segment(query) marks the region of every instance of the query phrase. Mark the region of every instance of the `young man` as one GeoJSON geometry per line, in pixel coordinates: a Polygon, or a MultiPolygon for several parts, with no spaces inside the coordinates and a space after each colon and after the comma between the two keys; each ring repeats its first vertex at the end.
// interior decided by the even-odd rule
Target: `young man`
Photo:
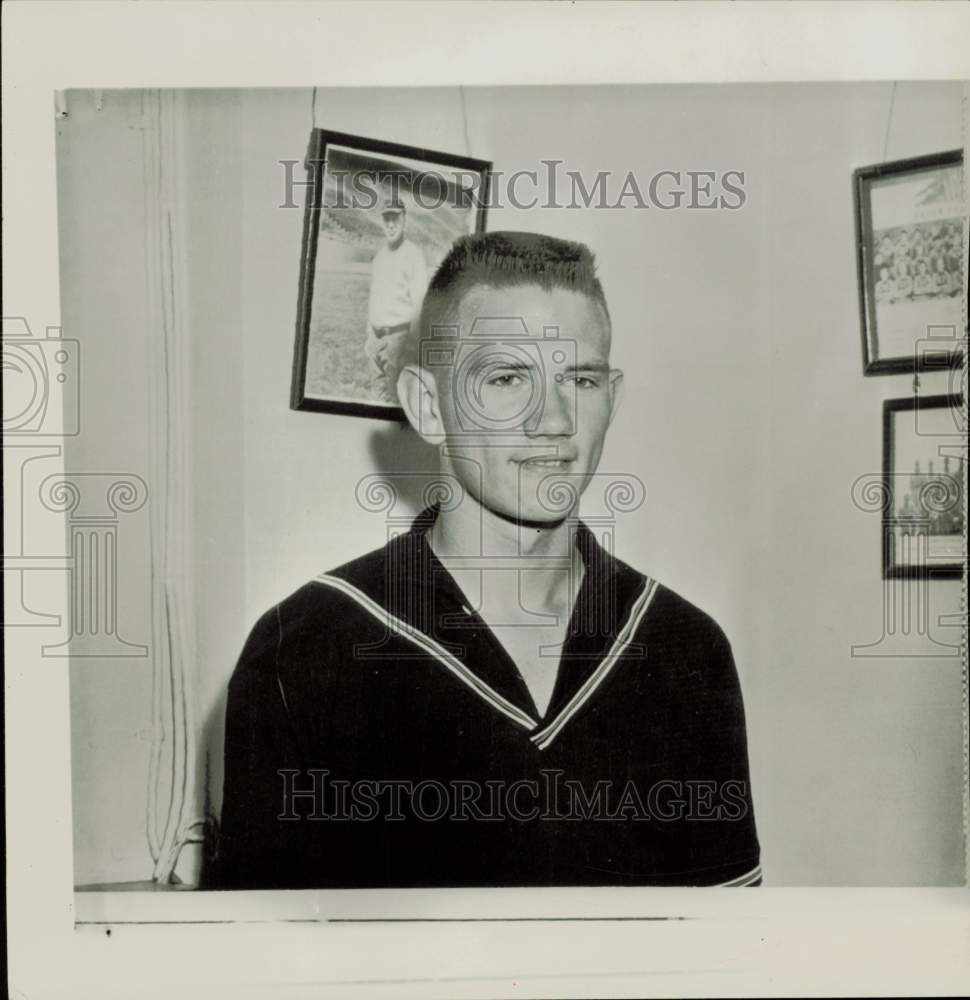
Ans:
{"type": "Polygon", "coordinates": [[[382,400],[397,403],[394,384],[388,381],[387,370],[395,370],[395,356],[421,306],[428,281],[427,267],[421,248],[405,237],[406,211],[402,201],[389,198],[383,201],[381,217],[386,242],[375,255],[372,264],[368,311],[368,324],[364,348],[372,366],[372,373],[382,400]]]}
{"type": "Polygon", "coordinates": [[[730,645],[715,621],[667,588],[613,557],[578,517],[578,498],[596,470],[607,430],[619,401],[623,374],[609,365],[611,318],[587,248],[533,234],[493,233],[460,239],[434,277],[396,380],[402,405],[415,431],[438,450],[450,495],[383,548],[320,576],[267,613],[254,628],[229,687],[222,841],[208,883],[222,888],[575,885],[748,885],[760,882],[759,854],[750,793],[743,706],[730,645]]]}

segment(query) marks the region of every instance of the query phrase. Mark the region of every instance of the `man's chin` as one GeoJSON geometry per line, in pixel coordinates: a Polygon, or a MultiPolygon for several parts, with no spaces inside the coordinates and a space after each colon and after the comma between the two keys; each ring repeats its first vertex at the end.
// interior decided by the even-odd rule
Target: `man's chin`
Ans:
{"type": "Polygon", "coordinates": [[[572,513],[572,509],[564,510],[551,509],[535,502],[514,508],[504,505],[482,504],[486,510],[501,520],[522,527],[539,530],[546,530],[554,528],[563,523],[572,513]]]}

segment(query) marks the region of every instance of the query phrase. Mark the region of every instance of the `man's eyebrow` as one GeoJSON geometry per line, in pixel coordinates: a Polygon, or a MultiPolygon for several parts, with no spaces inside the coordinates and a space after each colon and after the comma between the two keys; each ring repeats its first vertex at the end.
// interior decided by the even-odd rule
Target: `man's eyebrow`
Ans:
{"type": "Polygon", "coordinates": [[[571,373],[582,372],[589,372],[601,374],[608,374],[611,369],[609,364],[605,362],[587,362],[569,366],[564,370],[571,373]]]}
{"type": "Polygon", "coordinates": [[[498,353],[481,356],[478,360],[481,365],[488,365],[499,368],[516,371],[534,370],[537,366],[534,362],[509,358],[505,354],[498,353]]]}

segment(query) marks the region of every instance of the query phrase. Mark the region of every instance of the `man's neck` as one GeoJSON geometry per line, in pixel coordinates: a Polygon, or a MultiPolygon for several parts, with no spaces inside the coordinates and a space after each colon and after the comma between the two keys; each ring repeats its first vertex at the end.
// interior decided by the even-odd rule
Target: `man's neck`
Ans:
{"type": "Polygon", "coordinates": [[[458,508],[440,511],[429,537],[432,550],[472,602],[482,603],[484,591],[493,596],[492,603],[503,602],[503,594],[510,605],[521,601],[536,610],[571,610],[583,576],[584,564],[576,546],[577,522],[573,519],[541,524],[518,521],[496,514],[466,494],[458,508]],[[502,586],[487,586],[490,576],[502,586]]]}

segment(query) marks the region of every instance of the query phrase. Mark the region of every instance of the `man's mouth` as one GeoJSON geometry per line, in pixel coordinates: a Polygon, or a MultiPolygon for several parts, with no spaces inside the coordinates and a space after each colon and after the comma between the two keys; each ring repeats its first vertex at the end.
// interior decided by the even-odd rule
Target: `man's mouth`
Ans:
{"type": "Polygon", "coordinates": [[[569,458],[549,456],[541,456],[524,459],[519,463],[525,466],[550,470],[563,469],[570,465],[575,459],[569,458]]]}

